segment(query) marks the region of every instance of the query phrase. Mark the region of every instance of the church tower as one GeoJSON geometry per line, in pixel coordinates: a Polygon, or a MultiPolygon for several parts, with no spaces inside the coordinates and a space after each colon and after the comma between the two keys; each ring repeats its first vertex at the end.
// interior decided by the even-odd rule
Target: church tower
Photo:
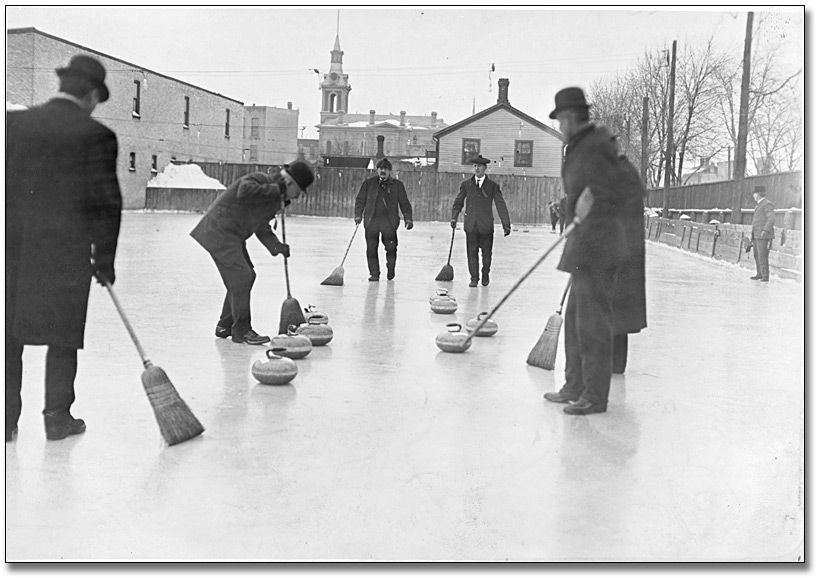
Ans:
{"type": "Polygon", "coordinates": [[[332,122],[348,111],[348,96],[352,88],[349,83],[347,74],[343,74],[342,65],[343,52],[340,47],[337,21],[337,33],[333,50],[331,52],[331,60],[329,72],[324,75],[321,85],[322,97],[322,104],[320,116],[320,123],[324,124],[332,122]]]}

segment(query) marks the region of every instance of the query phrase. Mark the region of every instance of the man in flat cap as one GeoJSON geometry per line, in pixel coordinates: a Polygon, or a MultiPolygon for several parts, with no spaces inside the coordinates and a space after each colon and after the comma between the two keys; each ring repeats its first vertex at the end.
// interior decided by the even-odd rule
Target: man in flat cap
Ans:
{"type": "Polygon", "coordinates": [[[478,253],[481,249],[482,262],[481,273],[481,282],[483,286],[489,286],[494,232],[493,203],[501,220],[505,238],[512,231],[508,210],[499,185],[486,176],[487,165],[490,161],[479,154],[472,159],[474,176],[462,182],[451,209],[451,227],[455,229],[460,211],[465,205],[464,226],[468,267],[470,278],[469,287],[476,287],[479,279],[478,253]]]}
{"type": "Polygon", "coordinates": [[[402,182],[392,177],[392,165],[388,158],[381,158],[376,165],[377,175],[364,180],[356,197],[354,211],[354,222],[358,224],[364,221],[366,245],[366,256],[371,282],[380,281],[380,264],[378,254],[379,238],[384,246],[386,255],[387,280],[394,279],[397,256],[399,217],[399,208],[405,221],[406,230],[413,229],[412,207],[402,182]]]}
{"type": "Polygon", "coordinates": [[[606,128],[590,123],[588,106],[582,89],[571,87],[559,91],[555,97],[555,108],[548,116],[558,120],[566,145],[562,174],[568,209],[567,222],[573,221],[577,201],[583,191],[589,188],[594,199],[591,211],[568,237],[557,269],[572,274],[572,285],[565,313],[566,382],[559,392],[546,392],[545,399],[557,403],[571,403],[563,412],[574,415],[606,412],[613,365],[613,347],[617,345],[618,361],[614,364],[619,372],[626,363],[626,334],[640,331],[646,324],[644,269],[643,206],[644,189],[638,171],[619,151],[615,138],[606,128]]]}
{"type": "Polygon", "coordinates": [[[7,112],[6,172],[6,442],[13,441],[21,412],[22,358],[24,345],[46,345],[44,425],[47,439],[55,440],[82,433],[86,428],[85,421],[73,417],[69,411],[75,399],[74,383],[77,370],[77,350],[83,348],[91,277],[96,274],[99,282],[115,282],[114,263],[121,218],[121,194],[116,172],[118,145],[115,133],[90,116],[98,104],[107,101],[110,93],[105,83],[106,70],[98,60],[86,55],[75,55],[66,67],[57,69],[59,92],[47,102],[28,110],[7,112]]]}
{"type": "Polygon", "coordinates": [[[753,217],[751,239],[756,268],[756,274],[750,279],[765,282],[769,282],[769,253],[774,235],[774,223],[775,219],[774,204],[766,198],[766,191],[765,186],[754,186],[753,195],[756,205],[753,217]]]}
{"type": "Polygon", "coordinates": [[[314,180],[313,170],[303,161],[298,160],[270,173],[255,172],[242,177],[230,185],[215,200],[190,235],[208,251],[215,263],[226,289],[226,293],[215,331],[216,338],[231,338],[232,342],[252,345],[261,345],[270,341],[269,336],[257,334],[252,328],[250,298],[256,275],[246,247],[246,240],[254,234],[273,256],[281,254],[286,258],[290,256],[290,246],[280,242],[271,229],[270,222],[281,208],[300,196],[314,180]]]}

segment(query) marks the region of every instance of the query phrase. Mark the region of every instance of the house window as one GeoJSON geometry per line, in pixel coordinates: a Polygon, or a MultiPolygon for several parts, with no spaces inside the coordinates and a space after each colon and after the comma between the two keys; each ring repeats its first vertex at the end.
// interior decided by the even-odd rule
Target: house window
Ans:
{"type": "Polygon", "coordinates": [[[514,167],[532,167],[532,161],[533,141],[529,140],[516,140],[515,144],[514,167]]]}
{"type": "Polygon", "coordinates": [[[189,125],[190,105],[190,99],[187,95],[184,98],[184,116],[183,127],[188,129],[189,125]]]}
{"type": "Polygon", "coordinates": [[[225,126],[225,135],[224,133],[225,138],[230,138],[230,109],[226,109],[225,126]]]}
{"type": "Polygon", "coordinates": [[[461,164],[466,165],[472,164],[472,159],[480,153],[480,139],[462,139],[462,160],[461,164]]]}
{"type": "Polygon", "coordinates": [[[136,153],[134,152],[130,152],[129,155],[129,171],[133,171],[132,172],[136,170],[136,153]]]}
{"type": "Polygon", "coordinates": [[[254,161],[258,161],[258,146],[256,145],[251,145],[250,148],[250,156],[249,160],[253,162],[254,161]]]}
{"type": "Polygon", "coordinates": [[[151,172],[155,175],[158,171],[157,166],[158,160],[157,155],[152,155],[151,159],[151,172]]]}
{"type": "Polygon", "coordinates": [[[250,139],[259,139],[259,118],[251,118],[251,128],[250,139]]]}
{"type": "Polygon", "coordinates": [[[140,108],[141,88],[141,84],[139,80],[134,80],[135,89],[135,93],[133,99],[132,117],[140,118],[140,108]]]}

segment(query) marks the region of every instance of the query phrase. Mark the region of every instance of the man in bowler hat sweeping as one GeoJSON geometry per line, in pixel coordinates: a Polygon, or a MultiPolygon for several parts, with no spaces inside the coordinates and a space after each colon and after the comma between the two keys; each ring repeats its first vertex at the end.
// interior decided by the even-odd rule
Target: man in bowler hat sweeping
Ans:
{"type": "Polygon", "coordinates": [[[573,220],[576,202],[585,189],[589,189],[595,199],[591,211],[567,239],[558,269],[572,274],[572,287],[568,299],[565,324],[566,382],[560,391],[545,393],[546,400],[558,403],[571,403],[563,412],[574,415],[606,412],[613,365],[613,336],[638,331],[646,326],[643,244],[643,228],[631,226],[635,222],[641,222],[643,210],[643,188],[637,171],[619,151],[615,138],[606,128],[597,126],[589,121],[589,106],[581,89],[572,87],[559,91],[555,97],[555,108],[548,116],[558,120],[567,146],[562,172],[568,207],[567,221],[573,220]]]}
{"type": "Polygon", "coordinates": [[[465,205],[464,226],[468,267],[470,278],[469,287],[476,287],[479,279],[478,253],[480,248],[482,257],[481,282],[483,286],[489,285],[492,256],[494,225],[493,211],[492,207],[494,203],[503,227],[505,238],[511,231],[509,213],[499,185],[486,176],[486,171],[489,160],[479,155],[472,159],[474,176],[462,182],[459,191],[452,206],[450,225],[455,229],[460,211],[465,205]]]}
{"type": "Polygon", "coordinates": [[[304,161],[296,161],[270,174],[255,172],[242,177],[233,183],[217,197],[190,235],[208,251],[215,263],[226,289],[222,310],[215,331],[216,338],[231,338],[233,342],[259,346],[271,340],[268,336],[258,334],[252,329],[250,300],[251,292],[256,276],[245,242],[251,235],[255,235],[273,256],[281,254],[285,257],[290,257],[290,246],[280,242],[271,229],[270,222],[282,206],[299,197],[315,179],[311,169],[304,161]]]}
{"type": "Polygon", "coordinates": [[[77,350],[83,348],[91,276],[96,274],[99,282],[115,282],[114,263],[121,218],[121,194],[116,172],[118,146],[116,134],[90,116],[98,104],[109,100],[105,69],[99,61],[87,55],[75,55],[67,67],[57,69],[59,92],[46,103],[28,110],[7,112],[6,186],[6,442],[14,440],[21,409],[22,356],[24,345],[47,345],[45,380],[44,422],[47,440],[57,440],[86,431],[85,421],[73,417],[69,411],[75,399],[74,383],[77,370],[77,350]]]}

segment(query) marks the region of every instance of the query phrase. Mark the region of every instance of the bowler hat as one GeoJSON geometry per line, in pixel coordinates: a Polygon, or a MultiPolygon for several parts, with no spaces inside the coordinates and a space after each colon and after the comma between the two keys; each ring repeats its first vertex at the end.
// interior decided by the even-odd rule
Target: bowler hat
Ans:
{"type": "Polygon", "coordinates": [[[555,109],[549,114],[549,118],[556,119],[559,112],[569,109],[577,109],[588,110],[589,106],[586,100],[582,89],[575,87],[568,87],[557,92],[555,96],[555,109]]]}
{"type": "Polygon", "coordinates": [[[754,185],[753,193],[759,194],[763,196],[765,196],[766,192],[766,190],[765,186],[760,185],[756,185],[755,187],[754,185]]]}
{"type": "Polygon", "coordinates": [[[377,162],[376,167],[377,169],[380,168],[384,167],[388,170],[392,170],[392,164],[387,157],[381,159],[377,162]]]}
{"type": "Polygon", "coordinates": [[[288,165],[284,165],[285,171],[290,175],[303,192],[314,182],[314,175],[312,170],[308,164],[303,161],[298,160],[288,165]]]}
{"type": "Polygon", "coordinates": [[[96,59],[87,55],[80,54],[72,57],[67,67],[56,68],[56,72],[59,77],[68,76],[78,78],[86,81],[90,84],[91,88],[99,89],[100,102],[104,102],[108,100],[109,96],[109,91],[104,81],[105,80],[106,72],[102,64],[96,59]]]}
{"type": "Polygon", "coordinates": [[[471,164],[481,164],[486,165],[490,163],[491,162],[490,160],[483,157],[479,154],[470,160],[471,164]]]}

